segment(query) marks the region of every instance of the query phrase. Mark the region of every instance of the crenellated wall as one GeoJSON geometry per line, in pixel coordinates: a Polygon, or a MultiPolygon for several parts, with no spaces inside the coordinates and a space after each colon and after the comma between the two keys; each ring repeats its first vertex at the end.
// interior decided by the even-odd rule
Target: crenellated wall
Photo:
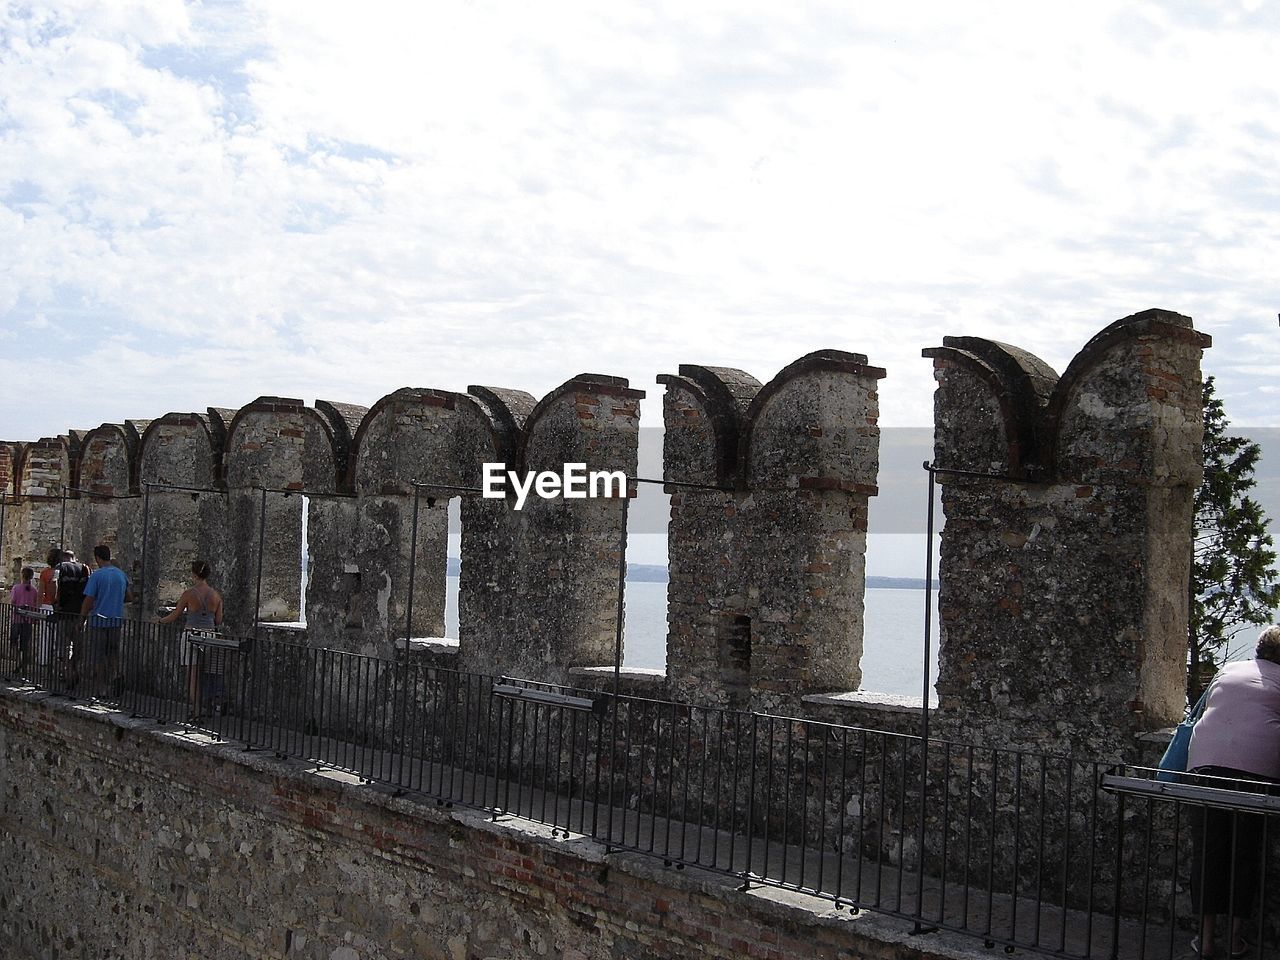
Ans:
{"type": "MultiPolygon", "coordinates": [[[[143,583],[142,609],[152,611],[163,601],[176,600],[189,581],[191,560],[198,558],[210,562],[218,583],[229,564],[230,545],[222,534],[226,524],[226,500],[222,487],[222,462],[227,426],[235,412],[210,408],[206,413],[171,413],[150,422],[140,441],[139,474],[143,492],[143,510],[147,520],[146,567],[139,575],[143,583]]],[[[139,554],[143,551],[140,533],[139,554]]]]}
{"type": "MultiPolygon", "coordinates": [[[[357,534],[344,572],[333,569],[342,582],[331,588],[330,598],[363,639],[364,650],[386,656],[405,635],[407,623],[413,637],[444,637],[448,522],[447,509],[450,499],[463,493],[450,487],[478,486],[481,462],[502,458],[488,411],[467,395],[421,388],[394,391],[374,405],[359,427],[349,478],[358,513],[357,534]],[[412,623],[408,625],[409,573],[412,558],[414,571],[412,623]],[[416,483],[438,485],[417,489],[417,548],[412,556],[416,483]]],[[[315,590],[316,604],[325,602],[315,590]]]]}
{"type": "Polygon", "coordinates": [[[1200,482],[1202,432],[1200,356],[1210,339],[1194,330],[1188,317],[1152,309],[1113,323],[1089,341],[1060,378],[1041,360],[1008,345],[972,338],[950,338],[923,353],[935,362],[935,466],[992,476],[939,475],[946,521],[941,540],[939,704],[943,726],[983,732],[982,739],[1066,751],[1085,748],[1101,757],[1124,749],[1134,730],[1164,726],[1181,719],[1186,660],[1187,588],[1194,493],[1200,482]]]}
{"type": "Polygon", "coordinates": [[[22,564],[41,566],[50,548],[59,544],[66,531],[71,500],[63,497],[71,486],[71,465],[78,452],[77,434],[73,431],[68,435],[17,445],[18,453],[13,487],[17,502],[6,511],[6,524],[12,533],[5,538],[6,572],[15,577],[22,564]]]}
{"type": "Polygon", "coordinates": [[[885,371],[868,365],[866,356],[822,350],[795,361],[764,386],[739,370],[685,365],[673,376],[664,376],[665,478],[670,485],[668,672],[673,693],[681,699],[770,709],[793,703],[796,695],[859,687],[868,498],[876,493],[878,441],[876,384],[885,371]]]}
{"type": "MultiPolygon", "coordinates": [[[[574,500],[529,497],[521,511],[512,510],[510,494],[506,501],[468,499],[462,515],[462,575],[460,585],[461,662],[465,668],[563,682],[570,667],[612,663],[616,631],[618,551],[622,526],[622,502],[617,498],[574,500]],[[468,645],[468,632],[479,641],[468,645]]],[[[515,457],[508,460],[508,468],[517,472],[562,471],[564,463],[583,463],[587,471],[619,471],[635,477],[640,392],[629,388],[625,379],[583,373],[550,392],[524,416],[515,457]]],[[[490,390],[488,398],[492,404],[500,399],[490,390]]]]}
{"type": "Polygon", "coordinates": [[[78,460],[72,465],[72,491],[75,497],[67,502],[68,521],[64,543],[88,563],[94,544],[107,544],[130,575],[135,578],[141,573],[137,564],[140,554],[142,513],[137,470],[141,433],[147,428],[147,421],[127,421],[122,424],[104,424],[85,434],[80,446],[78,460]]]}
{"type": "Polygon", "coordinates": [[[307,407],[301,400],[262,396],[238,411],[227,429],[225,468],[230,539],[238,548],[230,553],[222,578],[225,590],[238,601],[229,607],[232,628],[247,633],[259,592],[258,578],[261,571],[261,617],[266,620],[298,621],[302,610],[303,492],[321,498],[336,493],[339,459],[344,452],[336,442],[332,422],[319,409],[307,407]],[[258,548],[260,528],[270,532],[262,537],[263,555],[259,558],[258,548]]]}
{"type": "MultiPolygon", "coordinates": [[[[614,660],[621,499],[503,501],[478,496],[485,462],[523,473],[576,463],[635,476],[640,392],[620,378],[582,373],[537,400],[523,391],[473,386],[463,393],[423,388],[397,389],[370,407],[263,396],[237,410],[177,413],[29,442],[0,444],[0,478],[9,494],[1,537],[6,577],[62,540],[86,557],[95,542],[113,543],[123,568],[144,585],[143,611],[178,598],[194,556],[209,559],[234,632],[248,633],[256,620],[307,623],[289,635],[314,645],[392,658],[406,641],[444,634],[449,533],[461,539],[457,645],[434,645],[438,664],[561,683],[614,660]],[[449,531],[449,502],[460,499],[461,530],[449,531]],[[259,524],[263,531],[261,605],[257,605],[259,524]],[[300,570],[306,522],[306,583],[300,570]]],[[[943,473],[938,722],[944,731],[965,727],[970,740],[1121,752],[1135,731],[1169,723],[1182,708],[1191,497],[1200,477],[1200,353],[1210,342],[1183,316],[1154,309],[1111,324],[1085,345],[1061,377],[1040,360],[1010,345],[960,336],[923,352],[935,362],[935,465],[987,477],[943,473]]],[[[795,360],[765,384],[740,370],[691,364],[662,377],[669,548],[667,675],[648,689],[675,700],[840,718],[838,695],[860,687],[868,502],[878,492],[878,382],[886,373],[860,354],[825,349],[795,360]]]]}

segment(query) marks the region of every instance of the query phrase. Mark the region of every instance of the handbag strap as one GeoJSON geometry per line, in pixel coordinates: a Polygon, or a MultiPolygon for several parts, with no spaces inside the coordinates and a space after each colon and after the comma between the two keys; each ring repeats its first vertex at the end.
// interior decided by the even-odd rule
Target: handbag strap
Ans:
{"type": "Polygon", "coordinates": [[[1209,693],[1213,686],[1213,681],[1206,687],[1198,701],[1189,713],[1187,719],[1193,724],[1200,719],[1204,711],[1209,693]]]}

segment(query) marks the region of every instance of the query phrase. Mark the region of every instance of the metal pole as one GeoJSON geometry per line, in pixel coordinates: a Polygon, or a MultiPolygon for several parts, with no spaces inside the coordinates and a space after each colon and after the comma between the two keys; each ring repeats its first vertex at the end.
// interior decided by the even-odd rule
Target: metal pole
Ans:
{"type": "Polygon", "coordinates": [[[255,609],[253,627],[253,640],[257,640],[259,631],[260,607],[266,516],[266,508],[267,490],[264,486],[261,490],[261,499],[259,525],[257,565],[255,603],[255,609]]]}
{"type": "Polygon", "coordinates": [[[937,928],[924,928],[921,924],[922,914],[925,856],[927,784],[930,716],[929,709],[930,671],[932,655],[931,635],[933,561],[933,543],[935,519],[934,505],[937,473],[958,477],[1032,484],[1038,482],[1032,478],[957,469],[937,468],[933,463],[925,461],[922,465],[929,477],[927,512],[926,575],[924,646],[921,716],[921,792],[920,797],[918,843],[920,861],[917,882],[917,899],[915,933],[931,932],[937,928]]]}
{"type": "Polygon", "coordinates": [[[933,544],[935,517],[934,507],[936,486],[936,475],[932,464],[925,462],[924,467],[928,473],[927,531],[926,556],[926,578],[924,641],[924,671],[922,697],[921,734],[926,744],[929,736],[929,705],[931,650],[932,585],[933,575],[933,544]]]}
{"type": "Polygon", "coordinates": [[[146,599],[149,520],[150,483],[144,483],[144,510],[142,531],[141,564],[139,591],[139,620],[148,609],[146,599]]]}
{"type": "Polygon", "coordinates": [[[412,621],[416,568],[416,551],[419,521],[420,488],[415,479],[412,483],[414,493],[412,519],[412,526],[408,575],[408,593],[406,605],[405,652],[405,660],[408,661],[412,631],[412,621]]]}
{"type": "Polygon", "coordinates": [[[620,672],[623,653],[624,620],[625,604],[626,550],[627,526],[630,500],[629,491],[624,491],[621,507],[621,520],[618,544],[618,583],[613,682],[614,716],[616,722],[617,703],[620,691],[620,672]]]}
{"type": "Polygon", "coordinates": [[[0,580],[3,580],[4,576],[3,556],[5,540],[5,516],[8,499],[6,495],[0,494],[0,580]]]}
{"type": "Polygon", "coordinates": [[[917,934],[927,932],[922,926],[924,884],[926,860],[925,852],[930,719],[929,695],[930,691],[932,591],[934,518],[934,508],[936,477],[931,463],[922,464],[928,475],[925,617],[921,718],[920,785],[918,842],[919,860],[917,871],[916,921],[914,930],[917,934]]]}
{"type": "MultiPolygon", "coordinates": [[[[610,710],[609,753],[608,821],[605,853],[613,852],[614,786],[616,778],[620,687],[620,671],[622,658],[625,603],[625,583],[626,565],[625,552],[630,489],[624,491],[618,546],[618,602],[616,620],[613,692],[610,710]]],[[[596,750],[596,780],[598,784],[602,750],[596,750]]],[[[624,815],[622,828],[625,835],[626,823],[624,815]]]]}
{"type": "MultiPolygon", "coordinates": [[[[405,729],[408,722],[407,702],[410,677],[410,650],[411,646],[413,602],[416,568],[416,551],[419,522],[420,489],[416,481],[411,481],[414,493],[411,534],[410,557],[408,571],[408,593],[406,605],[405,653],[403,661],[403,675],[401,696],[400,729],[405,729]]],[[[408,743],[402,738],[400,743],[402,768],[408,749],[408,743]]]]}
{"type": "Polygon", "coordinates": [[[66,511],[67,493],[64,489],[61,494],[60,530],[58,548],[60,551],[65,549],[65,527],[66,511]]]}

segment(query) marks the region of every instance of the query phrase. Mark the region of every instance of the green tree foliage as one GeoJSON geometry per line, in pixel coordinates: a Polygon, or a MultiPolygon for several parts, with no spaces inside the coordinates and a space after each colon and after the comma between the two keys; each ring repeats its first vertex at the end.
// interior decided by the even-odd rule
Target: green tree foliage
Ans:
{"type": "Polygon", "coordinates": [[[1190,606],[1188,695],[1193,703],[1227,654],[1230,639],[1246,626],[1267,623],[1280,600],[1273,539],[1267,529],[1269,521],[1259,504],[1247,494],[1256,484],[1253,474],[1262,452],[1258,444],[1226,433],[1230,425],[1220,400],[1214,394],[1214,379],[1210,376],[1203,385],[1204,433],[1204,479],[1195,499],[1195,525],[1189,591],[1190,606]]]}

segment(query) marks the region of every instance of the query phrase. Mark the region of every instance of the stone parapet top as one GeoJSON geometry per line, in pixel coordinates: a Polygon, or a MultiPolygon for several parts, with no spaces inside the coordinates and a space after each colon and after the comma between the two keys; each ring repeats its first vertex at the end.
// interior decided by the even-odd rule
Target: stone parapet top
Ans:
{"type": "MultiPolygon", "coordinates": [[[[844,692],[806,695],[801,700],[806,703],[826,706],[868,709],[890,713],[920,713],[921,697],[896,695],[871,691],[856,690],[844,692]]],[[[936,698],[930,698],[929,704],[930,710],[936,710],[938,705],[936,698]]]]}
{"type": "Polygon", "coordinates": [[[419,651],[435,653],[458,653],[461,642],[456,638],[444,637],[413,637],[408,640],[411,651],[419,651]]]}
{"type": "MultiPolygon", "coordinates": [[[[666,675],[664,670],[652,668],[623,667],[619,672],[622,679],[630,681],[637,681],[656,685],[665,681],[666,675]]],[[[612,676],[615,669],[611,666],[593,666],[589,667],[572,667],[569,671],[570,676],[586,677],[595,680],[603,676],[612,676]]]]}

